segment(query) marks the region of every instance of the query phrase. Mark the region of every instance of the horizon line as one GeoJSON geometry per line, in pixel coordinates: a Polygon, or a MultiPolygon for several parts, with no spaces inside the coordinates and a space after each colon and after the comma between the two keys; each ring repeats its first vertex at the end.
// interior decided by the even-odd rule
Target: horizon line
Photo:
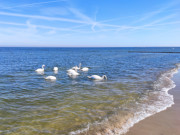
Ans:
{"type": "Polygon", "coordinates": [[[165,47],[169,47],[167,48],[173,47],[171,48],[176,47],[174,48],[180,47],[180,46],[0,46],[0,48],[123,48],[128,47],[126,48],[131,47],[136,47],[134,48],[139,47],[139,48],[154,47],[162,47],[160,48],[165,47]]]}

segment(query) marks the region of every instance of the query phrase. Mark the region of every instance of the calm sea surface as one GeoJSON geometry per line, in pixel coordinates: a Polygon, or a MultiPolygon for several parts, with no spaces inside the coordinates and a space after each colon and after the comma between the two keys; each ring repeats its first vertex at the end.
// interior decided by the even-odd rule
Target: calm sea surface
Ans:
{"type": "MultiPolygon", "coordinates": [[[[11,135],[13,134],[20,135],[24,134],[29,135],[47,135],[76,134],[84,131],[91,130],[91,134],[95,128],[93,125],[96,125],[96,132],[98,132],[98,126],[103,128],[103,124],[109,125],[109,130],[113,130],[113,126],[110,126],[112,120],[114,124],[123,123],[124,118],[131,117],[131,115],[137,111],[141,112],[141,108],[145,101],[147,102],[146,107],[153,106],[156,111],[157,100],[159,104],[164,99],[159,99],[158,95],[161,90],[160,88],[156,89],[154,85],[158,83],[157,81],[162,74],[176,67],[175,64],[180,63],[180,53],[141,53],[142,51],[155,52],[180,52],[180,48],[0,48],[0,134],[5,135],[11,135]],[[90,68],[88,72],[78,72],[81,74],[76,78],[71,78],[67,76],[66,70],[77,65],[82,62],[82,67],[88,67],[90,68]],[[102,75],[106,75],[108,79],[107,81],[93,81],[87,78],[88,75],[94,75],[94,74],[102,76],[102,75]],[[45,75],[40,75],[35,72],[36,68],[40,68],[45,63],[45,75]],[[44,77],[51,75],[58,77],[55,82],[46,81],[44,77]],[[59,69],[57,74],[53,73],[53,69],[56,65],[59,69]],[[113,116],[118,116],[118,122],[113,121],[113,116]],[[148,98],[153,95],[154,98],[148,98]]],[[[167,87],[165,82],[161,87],[167,87]]],[[[161,104],[165,107],[167,103],[161,104]]]]}

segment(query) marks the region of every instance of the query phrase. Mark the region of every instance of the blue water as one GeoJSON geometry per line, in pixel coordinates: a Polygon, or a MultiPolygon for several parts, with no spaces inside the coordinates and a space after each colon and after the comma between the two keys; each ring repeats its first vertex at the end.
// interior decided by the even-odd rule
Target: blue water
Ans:
{"type": "Polygon", "coordinates": [[[0,133],[3,134],[57,134],[68,134],[76,131],[85,129],[88,125],[92,125],[96,122],[102,122],[105,118],[109,118],[117,113],[132,112],[131,107],[140,102],[151,92],[157,91],[153,86],[155,82],[161,74],[171,69],[176,67],[175,64],[180,63],[180,53],[149,53],[150,52],[180,52],[180,48],[172,48],[167,48],[0,48],[0,120],[0,133]],[[76,78],[70,78],[65,71],[82,62],[82,67],[88,67],[90,68],[88,72],[78,72],[81,74],[76,78]],[[107,76],[109,80],[96,82],[87,78],[88,75],[94,75],[94,74],[107,76]],[[45,63],[45,75],[40,75],[35,72],[36,68],[40,68],[45,63]],[[55,82],[46,81],[44,77],[51,75],[58,77],[55,82]],[[53,73],[53,69],[56,65],[59,69],[58,74],[53,73]],[[148,51],[148,53],[141,53],[140,52],[148,51]]]}

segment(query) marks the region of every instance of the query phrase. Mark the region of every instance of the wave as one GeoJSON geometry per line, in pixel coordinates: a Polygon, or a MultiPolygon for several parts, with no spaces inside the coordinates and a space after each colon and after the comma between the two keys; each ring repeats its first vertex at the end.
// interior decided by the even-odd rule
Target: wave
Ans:
{"type": "Polygon", "coordinates": [[[167,109],[167,108],[172,106],[174,104],[174,100],[173,95],[168,94],[168,91],[176,86],[173,80],[172,79],[173,75],[178,72],[178,70],[180,67],[180,63],[175,65],[177,66],[176,67],[165,72],[160,75],[153,85],[153,90],[150,90],[147,95],[143,97],[143,98],[140,102],[136,102],[136,104],[132,107],[131,111],[121,111],[121,113],[117,113],[111,117],[107,118],[101,122],[95,122],[94,124],[90,124],[85,128],[81,130],[74,131],[69,133],[70,135],[79,134],[83,134],[81,135],[87,134],[91,135],[89,134],[105,135],[103,134],[110,135],[119,135],[124,134],[135,124],[144,119],[157,113],[167,109]]]}

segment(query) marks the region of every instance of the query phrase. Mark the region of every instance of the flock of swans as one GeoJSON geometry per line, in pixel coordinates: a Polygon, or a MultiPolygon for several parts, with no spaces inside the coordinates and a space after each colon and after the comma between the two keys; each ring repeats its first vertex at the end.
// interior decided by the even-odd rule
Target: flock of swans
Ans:
{"type": "MultiPolygon", "coordinates": [[[[67,75],[73,78],[74,78],[79,75],[81,74],[77,72],[79,71],[77,70],[85,72],[89,71],[89,68],[87,67],[83,67],[82,69],[81,64],[80,62],[79,67],[78,66],[72,67],[73,68],[67,70],[67,75]]],[[[93,75],[89,76],[86,76],[90,79],[97,80],[107,80],[107,76],[105,75],[102,76],[102,77],[98,75],[93,75]]],[[[36,72],[40,74],[44,74],[44,71],[45,65],[42,65],[42,68],[39,68],[35,70],[36,72]]],[[[43,79],[48,80],[55,81],[56,79],[56,77],[54,76],[48,76],[43,79]]],[[[58,67],[54,67],[53,70],[56,74],[58,71],[58,67]]]]}

